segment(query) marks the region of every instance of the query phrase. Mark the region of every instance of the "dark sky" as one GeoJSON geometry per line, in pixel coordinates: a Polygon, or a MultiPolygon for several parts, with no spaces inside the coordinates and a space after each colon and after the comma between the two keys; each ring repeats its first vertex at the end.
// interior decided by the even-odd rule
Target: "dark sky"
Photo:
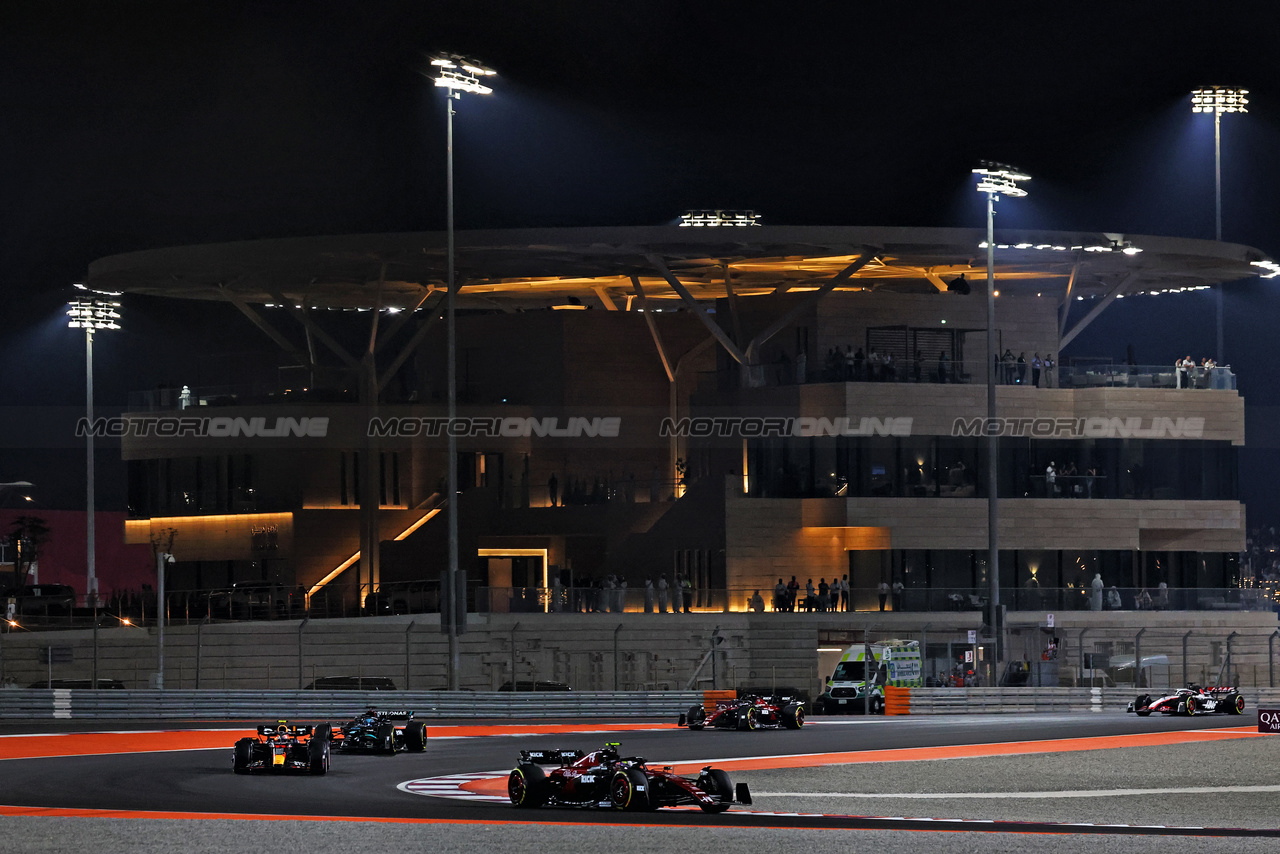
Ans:
{"type": "MultiPolygon", "coordinates": [[[[1265,4],[1236,3],[1220,15],[1201,3],[1014,3],[424,2],[101,2],[8,0],[0,6],[0,281],[6,316],[0,332],[5,407],[83,404],[83,337],[62,327],[65,288],[104,254],[178,244],[298,235],[444,228],[444,120],[441,94],[412,70],[424,49],[471,54],[500,71],[493,96],[462,101],[457,124],[458,228],[653,224],[700,207],[752,207],[770,224],[980,226],[984,209],[968,171],[982,158],[1014,163],[1034,176],[1029,199],[1003,204],[997,225],[1213,237],[1212,119],[1190,114],[1189,89],[1209,83],[1250,88],[1250,114],[1223,119],[1224,237],[1280,255],[1280,72],[1274,58],[1274,16],[1265,4]]],[[[271,351],[241,320],[209,325],[210,309],[139,300],[130,304],[129,334],[98,338],[99,397],[107,405],[245,350],[271,351]]],[[[1280,407],[1277,280],[1244,282],[1227,293],[1227,353],[1250,407],[1250,447],[1241,461],[1251,522],[1276,522],[1280,452],[1268,429],[1280,407]]],[[[1132,342],[1141,362],[1168,363],[1187,350],[1198,358],[1213,348],[1212,300],[1203,293],[1117,302],[1066,354],[1121,357],[1132,342]]],[[[82,507],[83,473],[58,469],[55,455],[0,441],[0,480],[37,480],[47,506],[82,507]]]]}

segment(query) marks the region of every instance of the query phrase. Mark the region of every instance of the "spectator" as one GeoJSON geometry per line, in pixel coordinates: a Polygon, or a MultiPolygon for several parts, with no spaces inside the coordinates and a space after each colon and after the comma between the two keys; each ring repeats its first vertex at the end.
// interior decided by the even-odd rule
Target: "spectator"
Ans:
{"type": "Polygon", "coordinates": [[[658,613],[667,613],[668,591],[668,584],[664,574],[662,574],[657,582],[658,598],[658,613]]]}
{"type": "Polygon", "coordinates": [[[844,611],[849,611],[849,597],[850,587],[847,573],[840,579],[840,609],[844,611]]]}
{"type": "Polygon", "coordinates": [[[799,584],[794,574],[787,586],[788,596],[788,605],[787,609],[790,613],[795,611],[799,590],[799,584]]]}
{"type": "Polygon", "coordinates": [[[1038,352],[1034,354],[1031,364],[1032,366],[1032,386],[1037,388],[1040,387],[1040,378],[1042,369],[1044,364],[1038,352]]]}
{"type": "Polygon", "coordinates": [[[905,586],[902,581],[899,579],[894,581],[892,585],[893,609],[896,612],[905,610],[904,605],[904,592],[905,586]]]}
{"type": "Polygon", "coordinates": [[[774,590],[774,611],[787,611],[787,588],[780,576],[774,590]]]}
{"type": "Polygon", "coordinates": [[[763,613],[765,609],[764,602],[759,590],[757,588],[749,601],[749,609],[756,613],[763,613]]]}
{"type": "Polygon", "coordinates": [[[1105,585],[1101,577],[1100,573],[1096,573],[1091,583],[1090,609],[1093,611],[1101,611],[1103,603],[1103,593],[1105,585]]]}
{"type": "Polygon", "coordinates": [[[683,608],[684,586],[683,573],[677,572],[675,576],[673,591],[673,613],[680,613],[683,608]]]}
{"type": "Polygon", "coordinates": [[[644,607],[645,613],[652,613],[654,608],[655,598],[655,592],[652,577],[646,577],[644,591],[644,607]]]}
{"type": "Polygon", "coordinates": [[[1122,606],[1121,596],[1116,586],[1112,585],[1107,591],[1107,606],[1109,610],[1119,610],[1122,606]]]}
{"type": "Polygon", "coordinates": [[[890,586],[886,581],[882,580],[878,587],[879,609],[882,612],[886,610],[886,605],[890,591],[890,586]]]}
{"type": "Polygon", "coordinates": [[[691,608],[694,596],[694,589],[692,585],[690,575],[686,574],[683,579],[682,583],[683,593],[683,613],[691,613],[691,608]]]}
{"type": "Polygon", "coordinates": [[[950,382],[950,360],[945,350],[940,352],[938,359],[937,374],[939,383],[944,384],[950,382]]]}
{"type": "Polygon", "coordinates": [[[814,610],[816,603],[816,598],[815,589],[811,578],[807,580],[805,588],[806,596],[802,606],[805,611],[810,611],[814,610]]]}

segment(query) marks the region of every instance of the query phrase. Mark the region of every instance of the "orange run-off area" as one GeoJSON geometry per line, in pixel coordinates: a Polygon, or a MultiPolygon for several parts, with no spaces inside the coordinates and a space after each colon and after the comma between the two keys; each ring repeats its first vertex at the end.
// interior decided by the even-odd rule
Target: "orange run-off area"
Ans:
{"type": "MultiPolygon", "coordinates": [[[[830,765],[908,761],[922,761],[1084,751],[1092,750],[1171,745],[1261,736],[1255,729],[1245,728],[1181,731],[1029,741],[873,750],[714,760],[715,767],[728,771],[740,771],[816,767],[830,765]]],[[[506,779],[478,779],[462,784],[461,789],[484,794],[506,794],[506,779]]],[[[695,773],[706,765],[706,761],[693,763],[673,763],[673,770],[680,774],[695,773]]]]}
{"type": "MultiPolygon", "coordinates": [[[[1245,728],[1214,729],[996,743],[823,753],[714,760],[716,766],[728,770],[758,770],[876,762],[919,761],[1052,753],[1183,744],[1260,736],[1255,729],[1245,728]]],[[[183,750],[224,748],[253,730],[223,730],[48,734],[0,736],[0,759],[132,753],[138,750],[183,750]]],[[[166,819],[207,819],[365,821],[400,823],[431,823],[509,824],[502,820],[478,820],[305,816],[233,813],[75,809],[0,805],[0,816],[99,817],[166,819]]],[[[473,737],[528,734],[583,733],[582,724],[573,725],[493,726],[431,726],[429,736],[473,737]]],[[[469,780],[462,788],[477,792],[505,794],[505,778],[469,780]]],[[[668,729],[670,725],[640,724],[602,724],[589,731],[636,731],[668,729]]],[[[674,763],[676,773],[693,773],[707,762],[674,763]]]]}

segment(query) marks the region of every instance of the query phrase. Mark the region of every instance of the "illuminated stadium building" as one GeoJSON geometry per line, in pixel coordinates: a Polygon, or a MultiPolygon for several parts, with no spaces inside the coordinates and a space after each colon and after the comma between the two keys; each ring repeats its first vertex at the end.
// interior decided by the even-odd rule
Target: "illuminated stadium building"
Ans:
{"type": "Polygon", "coordinates": [[[444,234],[402,234],[326,237],[173,248],[102,258],[91,267],[89,286],[129,293],[230,302],[276,343],[288,364],[275,388],[192,388],[189,407],[175,395],[140,395],[130,415],[154,420],[126,435],[132,542],[176,527],[174,588],[217,588],[238,581],[269,581],[319,594],[432,587],[446,563],[445,431],[454,428],[459,450],[459,542],[474,608],[546,607],[512,588],[579,587],[611,574],[628,578],[632,611],[645,577],[689,573],[701,610],[743,609],[754,590],[768,597],[777,579],[850,577],[856,607],[873,607],[880,582],[902,582],[905,608],[938,608],[987,590],[987,431],[997,435],[1001,601],[1025,609],[1080,606],[1061,599],[1087,589],[1095,574],[1123,589],[1235,587],[1246,522],[1238,494],[1236,450],[1244,443],[1243,403],[1229,371],[1104,363],[1034,368],[1034,355],[1053,358],[1117,298],[1213,286],[1280,270],[1259,251],[1230,243],[1118,234],[1000,232],[995,257],[997,351],[1027,360],[997,367],[997,420],[986,419],[985,236],[977,229],[756,227],[601,228],[463,232],[458,236],[458,421],[445,422],[444,234]]]}

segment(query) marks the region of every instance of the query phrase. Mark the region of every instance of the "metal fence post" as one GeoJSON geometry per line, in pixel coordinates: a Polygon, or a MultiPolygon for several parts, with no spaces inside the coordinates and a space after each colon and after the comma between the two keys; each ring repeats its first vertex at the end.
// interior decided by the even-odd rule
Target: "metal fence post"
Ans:
{"type": "MultiPolygon", "coordinates": [[[[1085,634],[1090,630],[1089,627],[1082,628],[1078,635],[1078,640],[1080,667],[1080,676],[1083,677],[1083,673],[1085,669],[1085,656],[1083,643],[1085,634]]],[[[1077,685],[1079,685],[1079,679],[1077,679],[1077,685]]]]}
{"type": "Polygon", "coordinates": [[[410,634],[416,622],[417,621],[411,621],[406,628],[405,633],[405,679],[404,686],[407,691],[410,687],[411,682],[410,673],[411,662],[410,639],[410,634]]]}
{"type": "Polygon", "coordinates": [[[304,649],[303,632],[305,627],[309,620],[309,615],[303,618],[299,625],[297,632],[297,652],[298,674],[298,690],[303,689],[304,675],[304,649]]]}
{"type": "Polygon", "coordinates": [[[1143,688],[1142,681],[1141,637],[1147,631],[1145,626],[1135,635],[1135,688],[1143,688]]]}
{"type": "Polygon", "coordinates": [[[1188,676],[1188,659],[1187,642],[1189,637],[1193,634],[1194,630],[1189,630],[1183,635],[1182,642],[1182,650],[1183,672],[1182,684],[1185,686],[1189,683],[1188,676]]]}
{"type": "Polygon", "coordinates": [[[1275,688],[1275,672],[1274,657],[1274,641],[1280,634],[1280,629],[1270,635],[1268,639],[1268,653],[1269,675],[1269,687],[1275,688]]]}

